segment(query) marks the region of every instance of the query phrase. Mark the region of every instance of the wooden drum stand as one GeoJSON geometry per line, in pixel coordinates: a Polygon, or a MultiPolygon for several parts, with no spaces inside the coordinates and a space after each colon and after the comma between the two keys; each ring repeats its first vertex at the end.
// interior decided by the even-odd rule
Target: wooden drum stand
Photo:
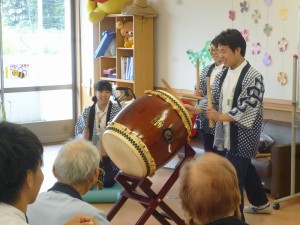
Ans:
{"type": "Polygon", "coordinates": [[[151,189],[152,182],[147,178],[140,178],[133,176],[122,173],[124,172],[119,172],[114,179],[123,186],[124,190],[121,192],[121,196],[107,215],[107,218],[110,222],[116,214],[124,204],[128,198],[139,201],[142,206],[146,209],[142,215],[137,222],[136,225],[143,225],[152,214],[161,224],[167,225],[171,224],[166,219],[172,220],[179,225],[185,225],[184,220],[179,217],[163,200],[163,199],[178,178],[180,169],[184,161],[194,156],[195,152],[191,146],[187,142],[184,147],[185,149],[185,156],[177,164],[173,172],[165,184],[157,194],[151,189]],[[160,213],[155,209],[159,206],[164,212],[160,213]],[[144,193],[144,194],[136,192],[138,186],[144,193]]]}

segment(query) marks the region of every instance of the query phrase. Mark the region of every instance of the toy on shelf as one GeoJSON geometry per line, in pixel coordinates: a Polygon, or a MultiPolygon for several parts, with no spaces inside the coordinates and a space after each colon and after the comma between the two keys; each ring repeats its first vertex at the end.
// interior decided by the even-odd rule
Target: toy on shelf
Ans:
{"type": "Polygon", "coordinates": [[[133,48],[134,43],[133,42],[133,33],[134,35],[133,28],[133,22],[126,22],[124,23],[120,21],[119,20],[116,24],[117,29],[119,29],[121,34],[124,38],[124,47],[129,48],[133,48]]]}
{"type": "Polygon", "coordinates": [[[129,0],[87,0],[87,4],[88,18],[90,22],[95,23],[102,21],[104,17],[108,14],[116,14],[121,13],[123,6],[129,0]]]}

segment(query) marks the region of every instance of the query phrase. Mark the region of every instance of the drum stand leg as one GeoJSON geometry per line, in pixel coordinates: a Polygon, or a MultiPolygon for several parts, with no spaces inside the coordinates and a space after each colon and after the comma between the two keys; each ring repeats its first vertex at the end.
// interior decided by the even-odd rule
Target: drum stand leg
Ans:
{"type": "Polygon", "coordinates": [[[181,225],[185,225],[185,222],[162,200],[174,184],[178,178],[180,169],[184,161],[194,156],[195,152],[189,144],[185,144],[185,156],[178,163],[175,168],[173,172],[165,184],[157,194],[151,189],[152,182],[147,178],[139,178],[119,172],[114,179],[122,185],[124,189],[121,193],[120,198],[109,212],[107,215],[107,218],[110,222],[116,214],[124,204],[128,198],[138,201],[146,209],[135,225],[143,225],[152,214],[161,224],[167,225],[171,224],[166,220],[168,219],[173,220],[176,224],[181,225]],[[138,186],[144,194],[139,193],[135,190],[138,186]],[[159,206],[164,212],[162,213],[158,212],[156,209],[159,206]]]}

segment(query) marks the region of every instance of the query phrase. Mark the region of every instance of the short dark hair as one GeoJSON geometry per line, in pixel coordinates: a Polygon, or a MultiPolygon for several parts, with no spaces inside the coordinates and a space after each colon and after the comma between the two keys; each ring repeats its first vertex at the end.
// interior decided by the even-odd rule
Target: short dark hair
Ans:
{"type": "Polygon", "coordinates": [[[103,91],[103,90],[107,91],[112,92],[112,86],[110,82],[103,80],[101,80],[97,82],[96,86],[95,90],[96,88],[96,91],[103,91]]]}
{"type": "Polygon", "coordinates": [[[215,36],[211,42],[211,43],[213,46],[218,47],[219,41],[219,35],[215,36]]]}
{"type": "Polygon", "coordinates": [[[35,134],[28,129],[20,125],[8,122],[0,122],[0,201],[8,204],[12,204],[17,201],[20,196],[20,191],[26,179],[27,174],[28,170],[35,171],[37,170],[39,165],[43,163],[43,147],[40,141],[35,134]]]}
{"type": "Polygon", "coordinates": [[[234,29],[228,29],[220,33],[219,38],[219,45],[225,45],[229,47],[232,51],[235,51],[239,46],[241,49],[241,55],[244,57],[246,53],[246,42],[244,38],[238,30],[234,29]]]}

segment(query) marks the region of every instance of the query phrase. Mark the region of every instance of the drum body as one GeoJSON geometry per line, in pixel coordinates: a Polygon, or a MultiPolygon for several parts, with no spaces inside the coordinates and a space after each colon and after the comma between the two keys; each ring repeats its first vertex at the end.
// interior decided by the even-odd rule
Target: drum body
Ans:
{"type": "Polygon", "coordinates": [[[183,105],[173,96],[167,92],[159,90],[155,91],[146,91],[144,96],[137,99],[127,106],[115,117],[113,121],[109,123],[102,137],[103,146],[111,159],[124,173],[138,177],[154,176],[155,171],[172,159],[183,145],[189,140],[192,124],[189,114],[183,105]]]}

